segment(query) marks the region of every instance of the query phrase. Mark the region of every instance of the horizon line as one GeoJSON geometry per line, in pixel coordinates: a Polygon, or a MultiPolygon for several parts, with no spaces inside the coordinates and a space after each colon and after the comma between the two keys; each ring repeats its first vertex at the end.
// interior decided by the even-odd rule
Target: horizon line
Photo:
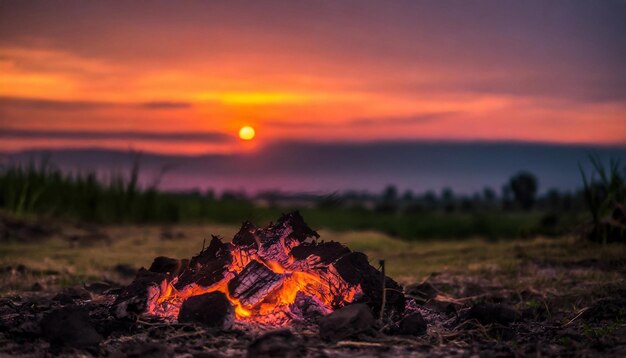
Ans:
{"type": "MultiPolygon", "coordinates": [[[[314,145],[319,146],[354,147],[385,145],[417,145],[421,144],[432,145],[511,145],[574,148],[613,149],[626,150],[626,142],[622,143],[561,142],[496,139],[397,139],[351,141],[317,141],[313,140],[299,141],[286,139],[288,140],[275,140],[260,146],[255,152],[261,152],[265,149],[287,145],[306,146],[314,145]]],[[[115,148],[97,145],[81,146],[54,147],[38,146],[16,150],[0,150],[1,155],[13,155],[26,154],[30,152],[82,152],[91,151],[125,153],[136,153],[149,155],[183,157],[198,157],[209,156],[244,155],[252,153],[243,151],[219,152],[185,153],[136,149],[131,146],[127,149],[115,148]]],[[[177,138],[173,141],[182,141],[186,138],[178,138],[179,135],[187,136],[192,133],[171,133],[177,138]]],[[[196,133],[194,137],[199,137],[210,133],[196,133]]],[[[165,133],[153,133],[160,138],[165,133]]],[[[4,136],[0,131],[0,138],[4,136]]]]}

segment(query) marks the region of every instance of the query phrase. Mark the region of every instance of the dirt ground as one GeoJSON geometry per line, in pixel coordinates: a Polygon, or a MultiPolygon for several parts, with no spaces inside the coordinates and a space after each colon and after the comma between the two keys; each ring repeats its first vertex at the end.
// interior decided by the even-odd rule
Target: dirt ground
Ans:
{"type": "Polygon", "coordinates": [[[588,243],[574,237],[487,241],[478,238],[465,241],[405,242],[372,232],[339,233],[320,231],[321,240],[343,242],[353,250],[365,252],[373,263],[382,258],[386,260],[387,274],[405,286],[405,292],[427,323],[427,333],[417,336],[389,335],[384,324],[380,324],[369,331],[337,342],[320,340],[315,323],[296,324],[287,332],[270,333],[267,337],[261,330],[238,329],[228,332],[215,332],[196,325],[172,325],[147,319],[125,324],[111,322],[106,311],[114,296],[115,288],[131,281],[137,268],[149,266],[153,258],[160,255],[183,258],[196,254],[212,233],[230,238],[239,228],[223,226],[140,226],[98,227],[72,224],[46,223],[50,228],[39,230],[5,225],[0,240],[0,354],[40,356],[48,353],[126,356],[260,356],[264,354],[290,356],[453,356],[626,356],[626,247],[622,245],[601,245],[588,243]],[[41,337],[41,319],[51,310],[69,306],[82,306],[103,339],[98,345],[87,348],[58,347],[41,337]]]}

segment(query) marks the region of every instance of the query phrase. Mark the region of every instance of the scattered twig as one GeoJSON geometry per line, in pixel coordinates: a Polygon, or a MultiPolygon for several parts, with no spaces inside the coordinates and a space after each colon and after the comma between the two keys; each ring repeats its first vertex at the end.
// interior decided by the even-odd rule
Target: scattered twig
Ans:
{"type": "Polygon", "coordinates": [[[585,307],[578,311],[578,312],[575,317],[570,320],[570,321],[565,324],[564,323],[564,327],[568,326],[571,324],[585,313],[586,311],[590,309],[590,307],[585,307]]]}
{"type": "Polygon", "coordinates": [[[336,346],[341,347],[357,347],[355,348],[364,347],[383,347],[386,345],[383,343],[369,342],[349,341],[341,341],[337,342],[336,346]]]}
{"type": "Polygon", "coordinates": [[[137,319],[136,322],[137,323],[148,326],[169,326],[172,324],[165,322],[150,322],[139,319],[137,319]]]}

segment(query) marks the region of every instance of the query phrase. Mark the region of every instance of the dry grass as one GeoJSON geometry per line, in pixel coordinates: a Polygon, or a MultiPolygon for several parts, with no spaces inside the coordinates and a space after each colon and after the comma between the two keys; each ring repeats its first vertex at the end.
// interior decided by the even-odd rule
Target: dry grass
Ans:
{"type": "MultiPolygon", "coordinates": [[[[621,280],[619,270],[578,270],[574,267],[567,270],[552,268],[556,264],[564,263],[576,266],[576,262],[594,260],[620,265],[620,260],[626,256],[626,245],[599,245],[586,243],[571,237],[553,239],[537,238],[530,240],[487,241],[480,239],[449,241],[406,242],[375,232],[350,232],[340,233],[321,231],[321,239],[328,241],[332,240],[345,243],[354,250],[365,252],[375,266],[380,258],[386,259],[388,274],[403,283],[419,282],[434,273],[440,273],[476,276],[499,281],[504,286],[515,289],[522,285],[548,289],[559,290],[560,284],[575,281],[587,283],[621,280]]],[[[72,243],[61,237],[34,243],[3,243],[0,247],[0,267],[5,267],[0,291],[6,291],[27,289],[35,282],[44,282],[48,284],[72,284],[84,281],[93,281],[106,279],[120,281],[121,277],[113,269],[118,263],[136,268],[149,266],[154,257],[161,255],[182,258],[191,257],[201,249],[204,239],[210,240],[212,233],[229,239],[237,231],[236,227],[228,226],[186,225],[164,228],[160,226],[115,226],[103,228],[111,240],[87,243],[77,242],[72,243]],[[24,265],[28,271],[17,274],[15,268],[19,265],[24,265]],[[172,233],[175,238],[163,238],[163,231],[172,233]]]]}

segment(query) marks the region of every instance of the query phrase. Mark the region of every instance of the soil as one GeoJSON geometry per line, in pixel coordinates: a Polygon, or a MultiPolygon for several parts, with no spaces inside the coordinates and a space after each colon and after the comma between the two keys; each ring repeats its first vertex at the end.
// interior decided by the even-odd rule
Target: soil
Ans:
{"type": "MultiPolygon", "coordinates": [[[[567,239],[513,241],[509,243],[464,242],[409,244],[358,232],[359,241],[347,242],[355,248],[367,246],[368,257],[384,257],[396,273],[390,275],[402,282],[411,315],[400,321],[398,317],[372,320],[345,319],[346,330],[353,329],[351,335],[332,337],[320,331],[320,320],[298,321],[287,327],[249,327],[235,323],[229,330],[220,330],[197,323],[170,323],[144,316],[136,320],[115,319],[109,310],[122,288],[133,279],[141,265],[148,267],[155,254],[170,254],[176,257],[189,257],[189,250],[196,252],[200,247],[193,238],[208,230],[204,227],[184,228],[178,239],[160,238],[161,228],[71,228],[87,233],[104,232],[110,240],[84,234],[73,245],[66,227],[61,232],[26,222],[3,221],[8,245],[0,248],[3,255],[0,270],[0,356],[50,356],[168,357],[173,356],[200,357],[284,357],[427,356],[431,357],[586,356],[626,357],[626,263],[623,246],[597,246],[567,239]],[[81,263],[90,270],[77,275],[73,266],[81,263]],[[46,241],[48,235],[57,236],[57,241],[46,241]],[[111,261],[122,256],[130,258],[120,262],[111,261]],[[22,236],[31,238],[19,244],[22,236]],[[141,260],[134,258],[145,252],[141,260]],[[374,248],[376,240],[382,243],[374,248]]],[[[351,237],[336,235],[337,242],[351,237]]]]}
{"type": "Polygon", "coordinates": [[[329,340],[327,332],[320,332],[318,321],[294,322],[291,327],[245,327],[237,324],[225,331],[194,323],[169,323],[147,317],[133,321],[115,320],[109,312],[118,290],[112,283],[106,288],[103,284],[63,289],[59,292],[29,292],[0,299],[0,354],[20,356],[68,355],[109,356],[159,356],[166,357],[183,354],[200,357],[249,356],[295,357],[300,356],[453,356],[482,356],[487,357],[510,356],[626,356],[626,288],[620,285],[608,285],[603,288],[601,296],[576,297],[566,294],[561,297],[545,297],[532,291],[514,292],[475,277],[438,274],[421,283],[404,287],[410,299],[408,306],[414,315],[406,320],[417,327],[411,327],[405,322],[401,329],[390,320],[385,321],[356,319],[359,328],[349,335],[329,340]],[[572,310],[576,303],[581,309],[572,310]],[[426,323],[426,331],[419,325],[426,323]]]}

